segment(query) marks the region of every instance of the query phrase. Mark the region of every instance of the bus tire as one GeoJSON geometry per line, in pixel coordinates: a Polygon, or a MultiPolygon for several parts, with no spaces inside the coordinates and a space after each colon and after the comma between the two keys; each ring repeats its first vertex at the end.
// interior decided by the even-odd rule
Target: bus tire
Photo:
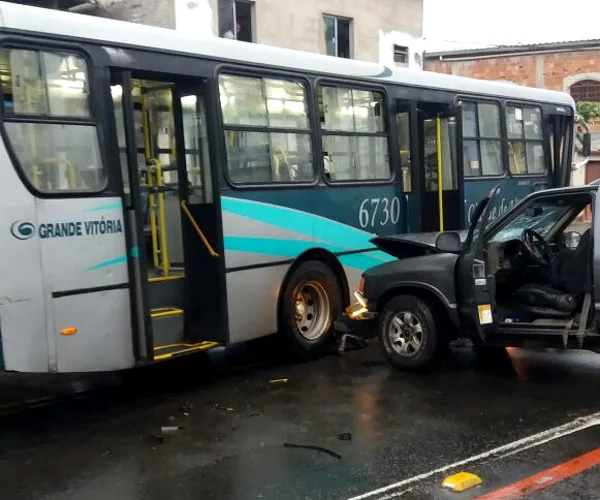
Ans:
{"type": "Polygon", "coordinates": [[[283,291],[280,312],[280,328],[289,352],[295,360],[306,361],[321,357],[332,352],[335,340],[333,332],[335,320],[341,315],[343,305],[342,292],[338,279],[331,269],[321,261],[312,260],[303,262],[291,272],[283,291]]]}
{"type": "Polygon", "coordinates": [[[410,295],[399,295],[390,300],[385,306],[380,316],[377,331],[379,343],[383,356],[390,365],[399,371],[416,372],[429,371],[438,365],[448,344],[443,337],[435,320],[433,307],[427,302],[420,298],[410,295]]]}

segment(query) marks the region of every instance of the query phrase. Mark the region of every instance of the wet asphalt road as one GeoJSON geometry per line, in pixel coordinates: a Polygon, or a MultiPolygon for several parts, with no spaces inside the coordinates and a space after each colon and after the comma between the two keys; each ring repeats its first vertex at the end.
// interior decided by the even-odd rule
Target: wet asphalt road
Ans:
{"type": "MultiPolygon", "coordinates": [[[[3,498],[18,499],[324,499],[347,499],[423,473],[590,414],[600,410],[600,354],[514,351],[507,357],[481,363],[469,347],[457,348],[442,369],[429,375],[399,374],[383,364],[376,345],[363,350],[302,365],[276,365],[268,355],[248,358],[245,353],[229,361],[229,365],[256,363],[254,367],[231,370],[221,363],[210,363],[206,356],[192,357],[128,375],[125,379],[112,376],[103,379],[56,378],[51,385],[83,388],[97,383],[102,387],[79,399],[62,401],[25,411],[7,411],[0,421],[0,480],[3,498]],[[310,449],[284,447],[284,443],[320,446],[339,454],[341,458],[310,449]],[[159,437],[162,425],[183,426],[182,430],[159,437]],[[287,383],[269,382],[286,377],[287,383]]],[[[443,476],[430,476],[401,498],[473,498],[600,446],[600,428],[592,427],[509,457],[471,464],[469,469],[483,476],[484,486],[465,495],[443,494],[438,486],[443,476]]],[[[536,499],[573,498],[599,498],[600,466],[526,497],[536,499]]],[[[7,396],[35,394],[35,400],[49,388],[18,376],[11,383],[5,382],[4,407],[11,408],[7,396]]]]}

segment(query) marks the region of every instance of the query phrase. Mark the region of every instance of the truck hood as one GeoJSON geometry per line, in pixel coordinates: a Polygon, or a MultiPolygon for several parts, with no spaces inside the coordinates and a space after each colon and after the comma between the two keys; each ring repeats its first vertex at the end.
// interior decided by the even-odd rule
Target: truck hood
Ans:
{"type": "MultiPolygon", "coordinates": [[[[440,232],[430,232],[428,233],[413,233],[385,236],[379,236],[371,239],[370,242],[378,248],[388,254],[399,259],[420,256],[435,253],[441,253],[436,247],[436,240],[440,232]]],[[[467,229],[459,232],[462,241],[464,242],[468,233],[467,229]]]]}

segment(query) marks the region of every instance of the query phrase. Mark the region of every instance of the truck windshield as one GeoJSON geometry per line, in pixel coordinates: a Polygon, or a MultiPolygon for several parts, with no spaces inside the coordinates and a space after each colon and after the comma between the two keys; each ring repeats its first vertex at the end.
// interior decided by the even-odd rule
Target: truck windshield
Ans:
{"type": "Polygon", "coordinates": [[[572,207],[569,205],[560,205],[555,201],[540,201],[529,207],[518,215],[492,238],[490,242],[504,242],[515,239],[519,239],[523,231],[528,228],[532,229],[545,238],[550,231],[572,207]]]}

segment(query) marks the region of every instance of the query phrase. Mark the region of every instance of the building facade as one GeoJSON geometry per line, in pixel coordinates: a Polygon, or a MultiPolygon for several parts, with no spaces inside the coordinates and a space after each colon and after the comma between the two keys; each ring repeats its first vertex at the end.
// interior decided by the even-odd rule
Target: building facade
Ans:
{"type": "Polygon", "coordinates": [[[578,113],[584,118],[590,129],[592,140],[592,155],[586,166],[573,170],[573,184],[582,184],[600,178],[600,40],[585,40],[579,41],[512,46],[430,53],[424,54],[424,70],[482,79],[511,81],[516,84],[569,92],[577,103],[578,113]]]}
{"type": "Polygon", "coordinates": [[[422,58],[423,0],[204,0],[37,0],[36,5],[75,11],[177,30],[197,37],[214,36],[233,38],[243,41],[386,64],[422,69],[422,58]]]}

